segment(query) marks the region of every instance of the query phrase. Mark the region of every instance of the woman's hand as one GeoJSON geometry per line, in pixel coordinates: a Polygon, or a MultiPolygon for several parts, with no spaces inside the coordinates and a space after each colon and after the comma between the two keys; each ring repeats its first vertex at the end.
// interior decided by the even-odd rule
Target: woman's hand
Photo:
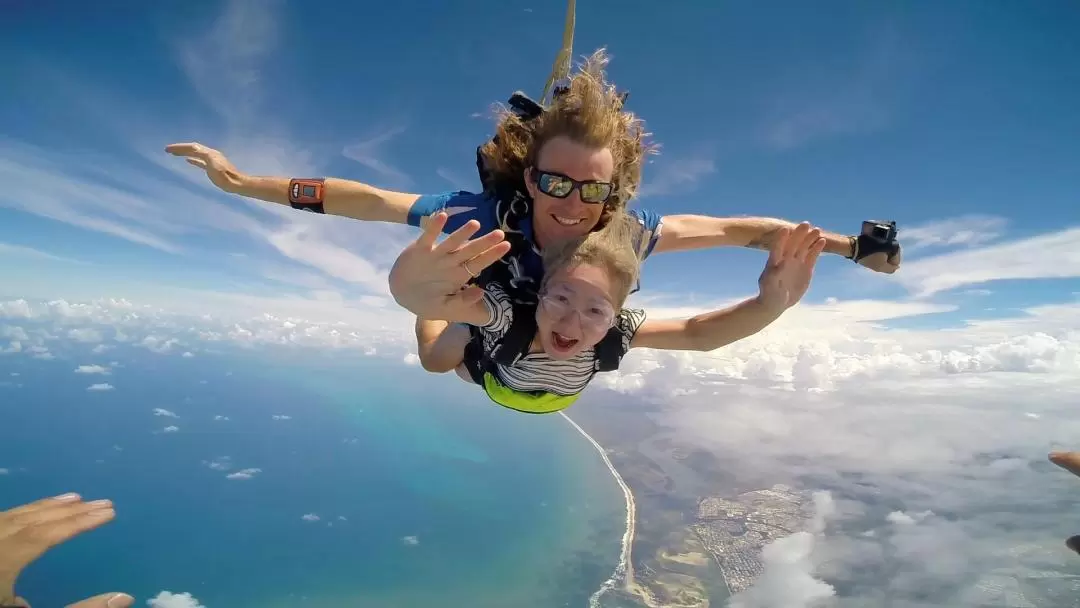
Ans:
{"type": "MultiPolygon", "coordinates": [[[[23,569],[51,548],[66,541],[75,536],[98,527],[112,520],[116,514],[110,500],[84,501],[76,494],[66,494],[61,496],[35,501],[0,513],[0,606],[31,606],[26,601],[15,596],[15,584],[23,569]]],[[[125,594],[111,593],[94,597],[72,605],[68,608],[125,608],[132,605],[134,599],[125,594]]]]}
{"type": "Polygon", "coordinates": [[[809,287],[816,262],[826,243],[819,228],[811,228],[810,224],[804,222],[793,229],[782,227],[772,244],[768,261],[764,270],[759,279],[759,300],[767,307],[772,310],[782,311],[795,305],[805,294],[809,287]]]}
{"type": "Polygon", "coordinates": [[[479,301],[483,291],[477,286],[465,287],[469,281],[509,252],[510,246],[501,230],[494,230],[477,239],[469,240],[480,228],[479,222],[471,220],[437,244],[437,240],[447,220],[447,213],[440,212],[427,219],[420,236],[402,251],[391,269],[389,279],[391,292],[398,303],[421,318],[452,320],[461,318],[460,312],[479,301]]]}

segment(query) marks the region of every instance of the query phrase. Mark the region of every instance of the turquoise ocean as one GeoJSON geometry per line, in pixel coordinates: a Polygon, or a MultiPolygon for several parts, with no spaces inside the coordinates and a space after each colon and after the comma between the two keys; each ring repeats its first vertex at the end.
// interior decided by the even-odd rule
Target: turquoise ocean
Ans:
{"type": "Polygon", "coordinates": [[[187,358],[123,346],[99,355],[74,344],[50,345],[57,358],[43,361],[24,355],[0,357],[0,469],[0,508],[68,491],[115,501],[117,520],[50,552],[23,575],[20,591],[39,606],[56,606],[103,591],[124,590],[144,601],[162,590],[191,593],[208,608],[372,606],[406,608],[435,606],[506,607],[583,606],[617,565],[625,515],[622,493],[593,447],[561,417],[519,414],[500,408],[452,375],[431,375],[398,359],[284,349],[223,350],[187,358]],[[77,365],[118,363],[108,375],[75,374],[77,365]],[[250,479],[227,479],[228,474],[251,468],[250,479]],[[95,383],[109,383],[113,390],[87,391],[95,383]],[[172,412],[177,417],[154,415],[155,407],[172,412]]]}

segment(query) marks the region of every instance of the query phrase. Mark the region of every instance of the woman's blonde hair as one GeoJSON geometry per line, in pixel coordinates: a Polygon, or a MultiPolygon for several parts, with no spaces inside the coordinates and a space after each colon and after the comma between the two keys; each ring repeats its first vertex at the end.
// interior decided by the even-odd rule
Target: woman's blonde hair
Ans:
{"type": "Polygon", "coordinates": [[[586,264],[604,269],[612,285],[612,303],[616,309],[621,308],[638,279],[640,271],[640,258],[636,249],[637,241],[641,234],[641,226],[637,219],[621,209],[612,213],[606,226],[583,237],[559,242],[543,249],[542,254],[544,276],[540,289],[545,289],[552,277],[563,270],[586,264]]]}
{"type": "Polygon", "coordinates": [[[480,149],[497,185],[519,188],[526,168],[535,166],[539,152],[545,143],[559,136],[565,136],[578,143],[589,147],[610,149],[614,159],[613,194],[605,204],[605,209],[594,231],[603,227],[615,211],[622,210],[636,194],[640,182],[645,156],[655,149],[645,141],[649,134],[644,131],[644,123],[631,112],[623,110],[623,96],[606,79],[605,68],[610,59],[602,48],[587,58],[570,78],[567,90],[556,97],[539,117],[526,121],[505,107],[501,109],[495,137],[480,149]]]}

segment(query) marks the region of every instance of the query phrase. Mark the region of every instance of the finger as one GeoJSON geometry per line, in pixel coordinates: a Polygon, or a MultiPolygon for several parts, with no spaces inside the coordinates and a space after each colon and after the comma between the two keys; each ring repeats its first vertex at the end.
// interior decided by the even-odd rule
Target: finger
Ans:
{"type": "Polygon", "coordinates": [[[817,241],[812,244],[805,258],[806,264],[810,269],[813,269],[817,262],[827,243],[826,239],[819,237],[817,241]]]}
{"type": "Polygon", "coordinates": [[[134,598],[126,593],[111,592],[88,598],[83,600],[69,605],[65,608],[128,608],[134,604],[134,598]]]}
{"type": "Polygon", "coordinates": [[[24,564],[30,563],[51,548],[70,539],[75,536],[98,527],[112,520],[115,516],[115,511],[110,507],[77,512],[65,518],[41,523],[36,522],[24,528],[17,533],[18,543],[12,550],[24,564]]]}
{"type": "Polygon", "coordinates": [[[417,246],[423,249],[429,250],[433,248],[448,219],[448,215],[444,212],[438,212],[436,214],[422,218],[421,224],[422,232],[416,241],[417,246]]]}
{"type": "Polygon", "coordinates": [[[782,253],[784,259],[795,257],[799,246],[805,238],[810,229],[810,224],[804,221],[793,229],[782,253]]]}
{"type": "Polygon", "coordinates": [[[483,270],[500,259],[508,253],[510,249],[510,242],[503,241],[467,261],[468,266],[467,270],[471,270],[473,274],[478,274],[483,270]]]}
{"type": "Polygon", "coordinates": [[[797,247],[797,254],[801,259],[805,259],[814,245],[822,236],[820,228],[815,227],[811,227],[797,247]]]}
{"type": "Polygon", "coordinates": [[[480,223],[475,220],[470,220],[453,232],[441,243],[436,247],[435,252],[438,255],[448,255],[462,247],[480,228],[480,223]]]}
{"type": "Polygon", "coordinates": [[[1080,451],[1070,451],[1068,452],[1053,452],[1048,456],[1050,461],[1075,475],[1080,476],[1080,451]]]}
{"type": "Polygon", "coordinates": [[[13,604],[9,604],[13,608],[17,607],[20,608],[32,608],[28,601],[21,597],[16,597],[13,604]]]}
{"type": "Polygon", "coordinates": [[[202,169],[207,169],[207,164],[203,159],[189,157],[184,159],[190,164],[194,166],[198,167],[202,169]]]}
{"type": "Polygon", "coordinates": [[[775,266],[779,264],[788,240],[790,238],[791,230],[789,227],[784,227],[777,232],[770,248],[769,258],[767,262],[768,266],[775,266]]]}
{"type": "Polygon", "coordinates": [[[57,521],[101,509],[112,509],[112,501],[104,500],[90,502],[74,501],[65,503],[61,502],[25,512],[12,516],[10,520],[22,527],[35,526],[47,526],[57,521]]]}
{"type": "Polygon", "coordinates": [[[75,493],[68,493],[58,496],[42,499],[16,507],[0,513],[0,517],[15,516],[44,509],[73,504],[81,501],[81,496],[75,493]]]}
{"type": "Polygon", "coordinates": [[[206,148],[196,142],[189,142],[187,143],[179,143],[167,145],[164,150],[170,154],[177,156],[204,156],[206,148]]]}
{"type": "Polygon", "coordinates": [[[500,230],[496,229],[488,233],[483,236],[469,241],[463,246],[453,253],[452,258],[456,264],[469,260],[484,252],[499,243],[504,241],[505,237],[504,233],[500,230]]]}

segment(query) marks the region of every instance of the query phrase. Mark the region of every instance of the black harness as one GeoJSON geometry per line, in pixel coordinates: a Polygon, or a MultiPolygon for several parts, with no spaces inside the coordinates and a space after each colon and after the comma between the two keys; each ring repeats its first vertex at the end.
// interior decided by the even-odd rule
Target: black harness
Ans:
{"type": "MultiPolygon", "coordinates": [[[[485,373],[494,372],[498,364],[510,366],[527,354],[537,331],[535,315],[539,301],[537,280],[526,274],[522,260],[534,246],[522,233],[521,224],[531,218],[531,199],[520,189],[497,183],[479,146],[476,153],[477,169],[484,191],[495,199],[499,225],[511,247],[505,256],[481,272],[471,283],[484,287],[493,283],[499,285],[510,297],[512,304],[512,323],[506,332],[488,353],[482,333],[474,326],[470,326],[471,339],[466,348],[464,362],[474,382],[482,385],[485,373]]],[[[613,327],[595,347],[596,371],[612,371],[617,369],[624,354],[622,346],[622,333],[613,327]]],[[[544,110],[542,106],[518,90],[509,99],[510,108],[523,120],[532,120],[540,116],[544,110]]],[[[556,89],[555,96],[560,94],[566,89],[556,89]]]]}

